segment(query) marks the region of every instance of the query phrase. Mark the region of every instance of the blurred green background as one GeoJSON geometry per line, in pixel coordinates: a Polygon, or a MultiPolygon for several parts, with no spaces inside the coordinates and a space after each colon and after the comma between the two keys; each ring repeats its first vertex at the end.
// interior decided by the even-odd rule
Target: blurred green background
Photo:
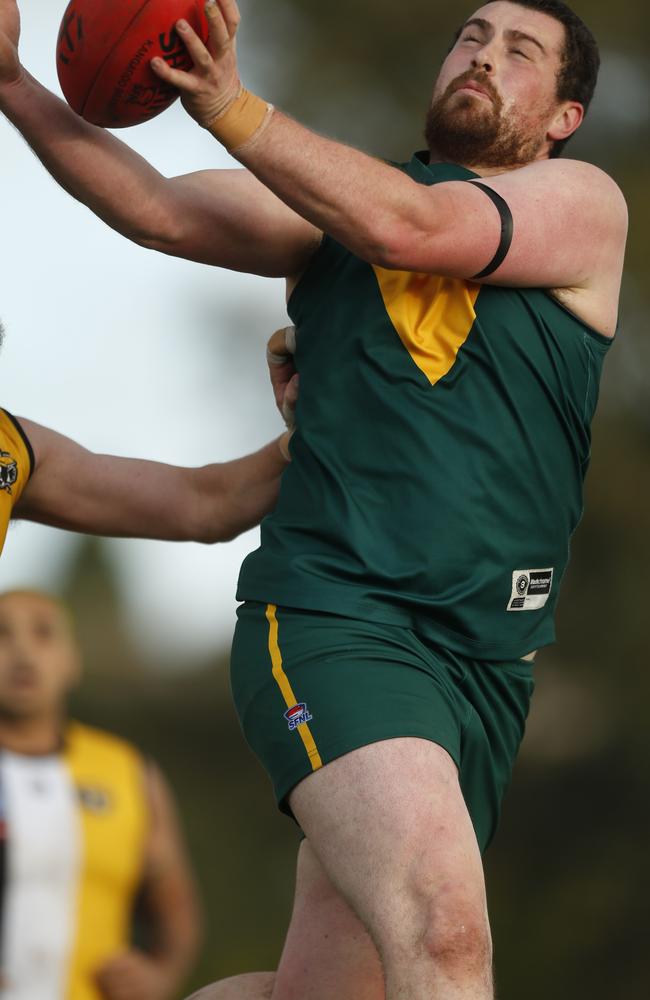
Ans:
{"type": "MultiPolygon", "coordinates": [[[[647,944],[650,827],[648,803],[650,675],[645,621],[650,590],[650,347],[645,328],[649,305],[645,267],[648,254],[648,9],[643,2],[574,4],[601,42],[603,66],[598,97],[580,137],[570,144],[568,156],[588,158],[613,174],[629,198],[631,228],[620,335],[607,363],[587,488],[586,515],[576,537],[561,604],[558,644],[537,659],[538,687],[528,733],[505,806],[502,828],[486,858],[500,1000],[577,1000],[639,1000],[648,996],[650,973],[647,944]]],[[[186,662],[182,675],[160,674],[132,644],[124,621],[122,599],[99,544],[90,540],[81,551],[65,590],[76,613],[87,658],[87,676],[73,706],[80,717],[124,734],[158,759],[175,786],[204,899],[209,925],[202,959],[188,987],[237,972],[276,966],[290,911],[297,835],[292,823],[276,813],[268,782],[244,744],[229,700],[226,648],[203,662],[186,662]]],[[[404,160],[421,144],[422,120],[437,66],[455,27],[471,9],[425,2],[276,0],[272,3],[242,3],[241,58],[244,77],[267,97],[310,126],[378,154],[404,160]]]]}

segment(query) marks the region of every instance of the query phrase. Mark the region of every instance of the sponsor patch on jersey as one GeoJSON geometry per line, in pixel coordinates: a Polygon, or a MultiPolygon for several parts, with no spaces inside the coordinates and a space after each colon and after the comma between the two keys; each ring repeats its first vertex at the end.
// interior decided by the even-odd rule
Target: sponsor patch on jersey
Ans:
{"type": "Polygon", "coordinates": [[[288,724],[288,729],[291,731],[295,730],[299,725],[309,722],[313,718],[308,709],[306,703],[298,703],[291,707],[283,714],[288,724]]]}
{"type": "Polygon", "coordinates": [[[80,786],[78,789],[78,796],[81,807],[94,814],[101,814],[110,811],[112,804],[110,792],[100,787],[80,786]]]}
{"type": "Polygon", "coordinates": [[[17,463],[8,452],[0,450],[0,490],[3,490],[12,495],[12,486],[18,481],[18,470],[17,463]]]}
{"type": "Polygon", "coordinates": [[[547,602],[551,591],[553,579],[553,567],[544,569],[521,569],[513,571],[512,578],[512,593],[507,607],[507,611],[520,611],[535,610],[543,608],[547,602]]]}

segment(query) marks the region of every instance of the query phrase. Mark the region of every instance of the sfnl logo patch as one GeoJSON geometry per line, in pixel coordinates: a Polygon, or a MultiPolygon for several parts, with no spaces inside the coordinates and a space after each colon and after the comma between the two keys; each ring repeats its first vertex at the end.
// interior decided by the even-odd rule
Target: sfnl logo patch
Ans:
{"type": "Polygon", "coordinates": [[[551,591],[553,579],[553,568],[545,569],[526,569],[513,571],[512,578],[512,593],[507,607],[507,611],[523,611],[540,609],[546,604],[551,591]]]}
{"type": "Polygon", "coordinates": [[[306,703],[298,703],[291,707],[283,714],[287,722],[289,731],[294,731],[300,725],[311,721],[313,717],[308,710],[306,703]]]}

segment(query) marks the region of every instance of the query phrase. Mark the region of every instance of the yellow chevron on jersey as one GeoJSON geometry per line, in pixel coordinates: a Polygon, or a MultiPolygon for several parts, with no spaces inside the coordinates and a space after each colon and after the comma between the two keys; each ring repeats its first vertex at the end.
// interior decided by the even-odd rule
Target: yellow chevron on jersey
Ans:
{"type": "Polygon", "coordinates": [[[34,461],[31,447],[27,438],[19,424],[6,410],[0,409],[0,554],[4,545],[9,522],[14,508],[33,470],[34,461]]]}
{"type": "Polygon", "coordinates": [[[142,757],[134,747],[113,735],[76,723],[71,723],[67,731],[63,758],[77,793],[81,830],[82,853],[77,895],[75,936],[70,959],[67,997],[77,1000],[101,1000],[95,982],[95,973],[106,960],[128,946],[134,899],[143,875],[145,845],[148,836],[150,815],[144,784],[145,777],[142,757]]]}
{"type": "Polygon", "coordinates": [[[459,350],[467,339],[476,319],[475,306],[481,286],[472,282],[429,274],[390,270],[373,265],[386,310],[402,342],[414,361],[433,386],[448,373],[455,362],[459,350]]]}

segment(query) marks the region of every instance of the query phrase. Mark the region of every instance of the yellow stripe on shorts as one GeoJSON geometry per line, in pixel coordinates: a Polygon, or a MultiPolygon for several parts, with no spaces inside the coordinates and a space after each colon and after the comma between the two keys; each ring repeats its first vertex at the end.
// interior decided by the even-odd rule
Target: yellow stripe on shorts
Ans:
{"type": "MultiPolygon", "coordinates": [[[[271,659],[273,676],[279,687],[288,708],[292,708],[299,701],[295,696],[289,680],[283,668],[282,657],[278,642],[278,624],[276,614],[276,605],[268,604],[266,610],[266,617],[269,624],[269,651],[271,659]]],[[[322,767],[322,761],[308,723],[301,723],[296,728],[301,738],[308,756],[313,771],[322,767]]]]}

